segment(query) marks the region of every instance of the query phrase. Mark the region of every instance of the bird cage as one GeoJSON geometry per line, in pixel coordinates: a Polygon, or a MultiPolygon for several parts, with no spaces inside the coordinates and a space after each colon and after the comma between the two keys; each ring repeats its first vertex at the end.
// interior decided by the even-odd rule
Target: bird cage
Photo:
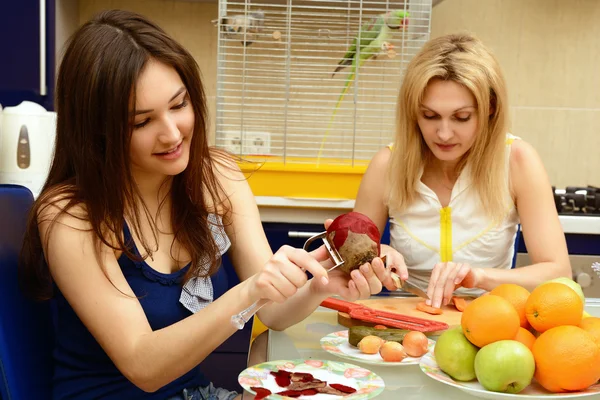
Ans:
{"type": "Polygon", "coordinates": [[[213,21],[219,30],[216,106],[216,144],[246,159],[261,160],[285,166],[339,167],[365,165],[378,150],[393,140],[398,92],[404,69],[412,57],[429,38],[432,0],[219,0],[219,19],[213,21]]]}

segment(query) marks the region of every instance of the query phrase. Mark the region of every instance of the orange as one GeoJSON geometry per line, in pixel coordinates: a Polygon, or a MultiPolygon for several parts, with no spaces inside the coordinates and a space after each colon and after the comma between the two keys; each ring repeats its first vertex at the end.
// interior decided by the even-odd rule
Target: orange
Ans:
{"type": "Polygon", "coordinates": [[[469,303],[463,312],[461,319],[461,324],[463,332],[469,341],[477,347],[482,347],[490,343],[501,340],[512,340],[516,335],[520,325],[520,321],[519,316],[513,305],[503,298],[495,295],[490,294],[478,298],[469,303]]]}
{"type": "Polygon", "coordinates": [[[600,347],[596,345],[591,334],[576,326],[566,325],[552,328],[541,334],[534,342],[532,352],[536,362],[535,378],[543,387],[552,392],[562,392],[583,390],[600,380],[600,347]]]}
{"type": "Polygon", "coordinates": [[[502,297],[511,303],[515,307],[520,319],[520,326],[527,329],[529,326],[525,311],[525,305],[530,293],[526,288],[515,284],[506,283],[498,286],[489,293],[495,295],[502,297]]]}
{"type": "Polygon", "coordinates": [[[581,322],[584,304],[579,296],[575,291],[565,284],[553,282],[549,282],[534,288],[526,302],[526,315],[529,322],[534,329],[542,333],[549,329],[563,325],[573,325],[577,326],[581,322]]]}
{"type": "Polygon", "coordinates": [[[514,339],[515,340],[520,342],[524,344],[531,350],[536,339],[536,337],[528,330],[522,327],[519,327],[518,331],[514,339]]]}
{"type": "Polygon", "coordinates": [[[600,347],[600,318],[594,317],[588,317],[582,319],[579,325],[579,327],[583,329],[592,335],[596,344],[600,347]]]}

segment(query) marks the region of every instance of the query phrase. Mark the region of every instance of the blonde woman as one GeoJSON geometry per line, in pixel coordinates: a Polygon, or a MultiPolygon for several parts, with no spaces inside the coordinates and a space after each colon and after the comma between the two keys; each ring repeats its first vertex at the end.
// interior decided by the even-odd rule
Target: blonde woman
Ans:
{"type": "Polygon", "coordinates": [[[390,246],[382,251],[388,253],[388,265],[397,271],[403,280],[409,279],[427,291],[430,305],[437,307],[448,303],[454,293],[478,295],[503,283],[515,283],[531,289],[545,280],[572,274],[565,240],[552,197],[551,186],[542,162],[532,146],[507,132],[508,109],[505,82],[497,61],[491,52],[475,37],[462,34],[445,36],[430,40],[408,66],[398,99],[397,133],[393,144],[379,151],[371,161],[360,186],[354,210],[370,216],[382,231],[389,218],[390,224],[390,246]],[[532,264],[518,269],[511,269],[515,238],[520,223],[532,264]]]}

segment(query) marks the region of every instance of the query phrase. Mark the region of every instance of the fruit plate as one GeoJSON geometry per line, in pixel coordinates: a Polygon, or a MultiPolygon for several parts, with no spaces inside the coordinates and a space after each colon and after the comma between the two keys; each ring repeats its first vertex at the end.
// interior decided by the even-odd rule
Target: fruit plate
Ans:
{"type": "MultiPolygon", "coordinates": [[[[321,400],[333,400],[337,399],[352,400],[364,400],[376,397],[384,390],[385,386],[383,379],[369,370],[358,366],[341,362],[314,359],[306,360],[286,360],[270,361],[250,367],[240,373],[238,377],[239,384],[248,392],[256,395],[256,387],[268,389],[273,393],[281,392],[287,390],[277,384],[271,371],[275,372],[282,369],[291,372],[309,373],[316,379],[324,380],[329,384],[340,384],[351,387],[357,390],[355,393],[342,396],[320,393],[314,395],[297,397],[300,399],[321,400]]],[[[264,398],[268,400],[283,399],[290,399],[279,395],[272,394],[264,398]]]]}
{"type": "MultiPolygon", "coordinates": [[[[408,357],[400,362],[387,362],[383,360],[379,354],[367,354],[363,353],[357,348],[349,344],[348,339],[349,330],[345,330],[328,334],[321,339],[320,342],[322,349],[341,358],[365,364],[368,364],[380,366],[395,366],[418,365],[421,357],[408,357]]],[[[428,350],[431,351],[436,342],[429,338],[428,350]]]]}
{"type": "Polygon", "coordinates": [[[600,393],[600,384],[596,384],[583,391],[564,393],[552,393],[546,390],[534,380],[531,384],[518,394],[514,394],[489,391],[484,388],[480,383],[475,380],[467,382],[456,381],[441,370],[437,364],[432,350],[422,357],[419,365],[421,370],[427,375],[433,379],[445,384],[455,387],[473,396],[482,398],[495,400],[512,398],[517,399],[542,399],[546,400],[552,398],[579,398],[593,396],[598,396],[600,393]]]}

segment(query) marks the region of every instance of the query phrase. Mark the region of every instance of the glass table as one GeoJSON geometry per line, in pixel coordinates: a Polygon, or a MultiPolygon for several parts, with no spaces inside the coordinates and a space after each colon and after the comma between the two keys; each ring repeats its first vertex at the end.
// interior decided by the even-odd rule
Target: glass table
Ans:
{"type": "MultiPolygon", "coordinates": [[[[252,344],[249,353],[248,366],[253,366],[266,361],[300,359],[314,359],[340,361],[361,365],[357,362],[342,359],[321,349],[320,339],[330,333],[347,329],[337,323],[337,311],[319,307],[316,311],[303,321],[281,332],[268,330],[257,337],[252,344]]],[[[460,400],[477,398],[456,388],[440,383],[425,375],[420,369],[418,365],[412,365],[388,367],[362,364],[362,366],[379,375],[385,381],[385,390],[376,398],[383,400],[410,400],[414,399],[435,400],[443,398],[449,400],[460,400]]],[[[600,299],[587,299],[585,309],[593,316],[600,317],[600,299]]],[[[253,399],[252,395],[246,392],[243,396],[244,400],[253,399]]],[[[586,397],[586,399],[600,399],[599,395],[586,397]]]]}

